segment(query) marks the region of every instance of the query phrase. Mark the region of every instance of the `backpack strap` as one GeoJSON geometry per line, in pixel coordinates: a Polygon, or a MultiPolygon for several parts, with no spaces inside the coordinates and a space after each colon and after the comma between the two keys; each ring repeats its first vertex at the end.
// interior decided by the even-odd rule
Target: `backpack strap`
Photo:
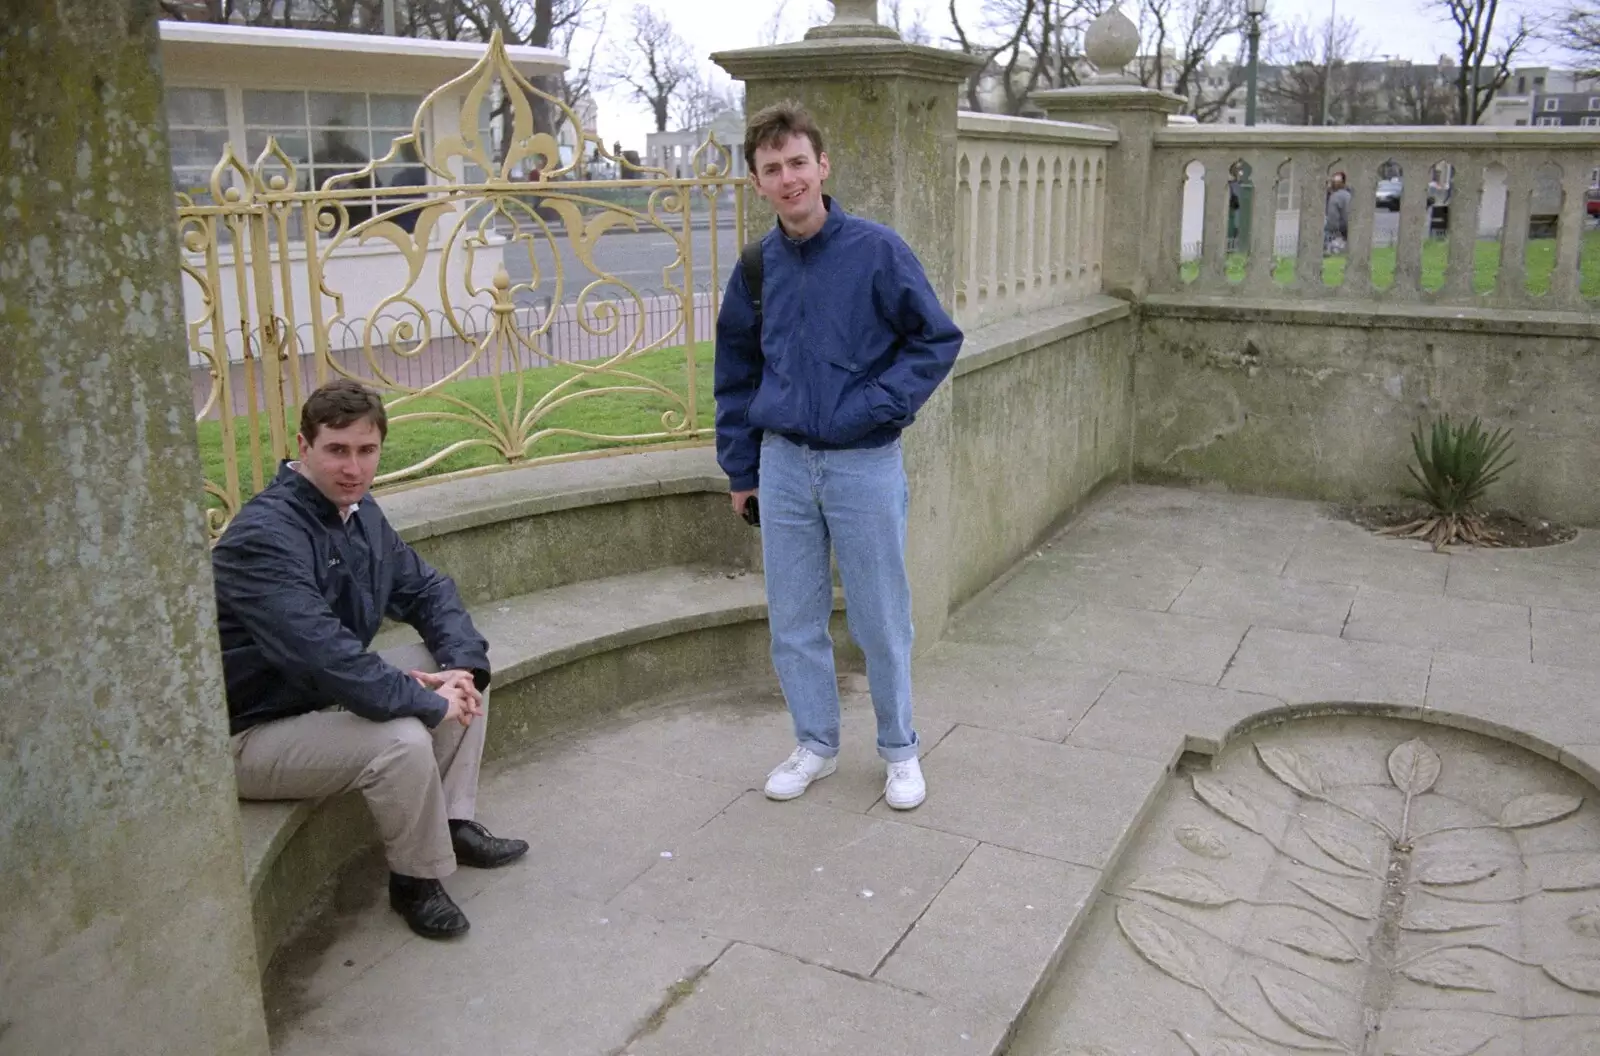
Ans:
{"type": "Polygon", "coordinates": [[[759,346],[763,317],[763,288],[764,272],[762,243],[759,239],[748,243],[742,248],[740,258],[745,282],[751,298],[756,318],[756,330],[759,346]]]}

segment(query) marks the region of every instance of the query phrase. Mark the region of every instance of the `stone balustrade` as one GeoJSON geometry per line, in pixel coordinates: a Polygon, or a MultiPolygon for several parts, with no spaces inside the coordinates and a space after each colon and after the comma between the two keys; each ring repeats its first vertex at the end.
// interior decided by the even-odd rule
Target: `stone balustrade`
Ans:
{"type": "Polygon", "coordinates": [[[1600,234],[1591,211],[1600,209],[1600,136],[1591,130],[1439,128],[1239,128],[1193,125],[1164,128],[1155,135],[1151,190],[1152,237],[1162,239],[1150,291],[1224,296],[1340,300],[1567,310],[1591,308],[1600,296],[1600,234]],[[1324,236],[1327,182],[1333,172],[1345,172],[1352,195],[1346,243],[1327,245],[1324,236]],[[1239,194],[1243,173],[1248,173],[1251,193],[1239,194]]]}
{"type": "Polygon", "coordinates": [[[960,226],[956,243],[956,314],[964,326],[976,327],[1032,310],[1082,299],[1101,291],[1105,215],[1107,151],[1118,141],[1116,131],[1051,121],[962,113],[958,121],[957,166],[960,226]]]}

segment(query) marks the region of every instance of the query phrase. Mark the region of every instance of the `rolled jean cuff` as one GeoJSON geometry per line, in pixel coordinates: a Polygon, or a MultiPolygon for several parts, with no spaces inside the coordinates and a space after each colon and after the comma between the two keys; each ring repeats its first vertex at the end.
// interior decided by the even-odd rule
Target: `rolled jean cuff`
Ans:
{"type": "Polygon", "coordinates": [[[835,758],[840,750],[836,747],[830,748],[812,740],[805,740],[800,742],[800,747],[803,747],[820,757],[825,758],[835,758]]]}
{"type": "Polygon", "coordinates": [[[886,748],[879,746],[878,751],[881,758],[885,761],[890,763],[901,762],[920,757],[920,738],[911,745],[895,748],[886,748]]]}

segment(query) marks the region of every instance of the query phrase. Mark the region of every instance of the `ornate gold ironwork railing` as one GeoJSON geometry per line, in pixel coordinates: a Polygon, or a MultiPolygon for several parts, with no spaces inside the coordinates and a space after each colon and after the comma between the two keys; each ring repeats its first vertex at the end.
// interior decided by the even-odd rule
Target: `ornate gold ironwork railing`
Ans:
{"type": "Polygon", "coordinates": [[[384,393],[392,430],[377,485],[390,487],[648,443],[698,441],[709,434],[710,400],[703,384],[710,358],[698,345],[711,337],[724,265],[732,261],[719,244],[730,226],[734,246],[744,244],[744,192],[731,151],[709,136],[697,149],[687,179],[615,155],[590,133],[568,105],[536,88],[513,64],[497,31],[478,64],[423,99],[409,133],[394,139],[386,156],[311,186],[311,167],[273,140],[248,164],[229,146],[211,173],[209,201],[178,195],[178,216],[210,531],[215,536],[294,451],[297,410],[312,387],[338,375],[355,378],[384,393]],[[656,296],[647,298],[596,253],[604,238],[622,230],[666,250],[656,296]],[[577,133],[566,161],[545,117],[558,111],[577,133]],[[579,334],[578,351],[556,356],[550,341],[557,325],[579,334]],[[696,262],[696,233],[702,219],[710,235],[707,261],[696,262]],[[397,164],[411,167],[404,186],[379,185],[397,164]],[[625,178],[588,179],[597,163],[625,178]],[[433,360],[424,384],[409,367],[433,360]]]}

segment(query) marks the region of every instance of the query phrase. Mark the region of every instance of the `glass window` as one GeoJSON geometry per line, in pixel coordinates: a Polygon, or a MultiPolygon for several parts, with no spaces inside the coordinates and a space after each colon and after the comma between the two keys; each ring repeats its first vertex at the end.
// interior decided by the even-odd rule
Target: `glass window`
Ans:
{"type": "Polygon", "coordinates": [[[1548,98],[1544,100],[1543,109],[1548,112],[1553,111],[1558,111],[1560,107],[1560,103],[1558,99],[1552,98],[1548,98]]]}
{"type": "Polygon", "coordinates": [[[1540,127],[1559,127],[1562,123],[1560,117],[1542,117],[1538,119],[1537,124],[1540,127]]]}
{"type": "MultiPolygon", "coordinates": [[[[395,138],[408,134],[421,97],[321,91],[248,91],[243,92],[246,145],[254,158],[272,136],[296,166],[299,191],[323,187],[332,179],[359,171],[390,153],[395,138]]],[[[339,189],[426,185],[426,172],[413,151],[370,176],[337,185],[339,189]]],[[[382,204],[371,198],[345,199],[350,225],[361,224],[394,201],[386,198],[382,204]]],[[[404,214],[403,227],[414,223],[414,214],[404,214]]],[[[294,237],[301,237],[296,215],[294,237]]]]}
{"type": "Polygon", "coordinates": [[[1600,110],[1600,97],[1589,97],[1587,108],[1592,111],[1600,110]]]}
{"type": "Polygon", "coordinates": [[[171,165],[175,190],[187,194],[198,205],[213,204],[209,186],[212,172],[221,158],[229,137],[225,97],[222,89],[174,88],[167,91],[165,99],[171,165]]]}
{"type": "Polygon", "coordinates": [[[1582,126],[1587,127],[1600,127],[1600,117],[1584,117],[1582,120],[1582,126]]]}

